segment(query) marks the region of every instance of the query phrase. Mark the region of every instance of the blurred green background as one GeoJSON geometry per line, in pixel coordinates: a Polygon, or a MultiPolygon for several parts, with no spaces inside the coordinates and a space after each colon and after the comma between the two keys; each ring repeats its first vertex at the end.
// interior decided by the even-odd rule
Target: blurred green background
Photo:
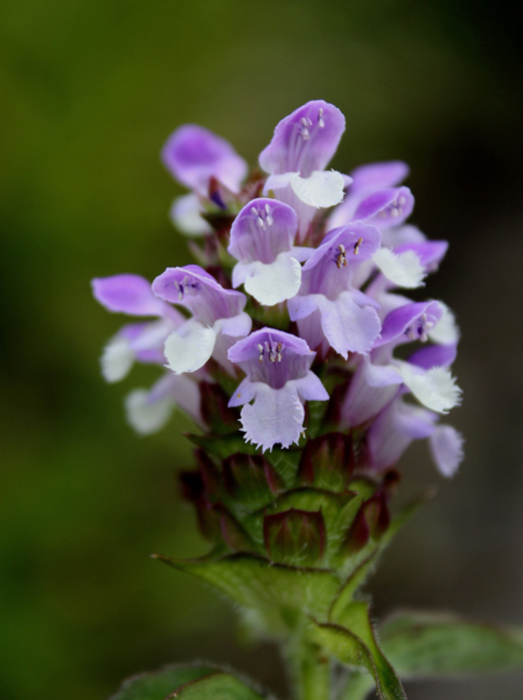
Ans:
{"type": "MultiPolygon", "coordinates": [[[[309,99],[325,98],[345,113],[348,127],[333,166],[346,171],[363,162],[401,157],[412,164],[410,184],[418,201],[413,219],[432,237],[451,240],[449,257],[427,288],[427,295],[445,299],[456,311],[465,336],[456,370],[465,392],[465,403],[451,418],[467,437],[467,459],[453,484],[444,483],[429,464],[425,447],[415,447],[405,461],[405,490],[411,492],[437,482],[441,494],[394,544],[372,586],[378,616],[398,605],[456,608],[482,619],[523,624],[522,325],[523,181],[521,4],[464,0],[338,0],[248,3],[237,0],[46,0],[0,2],[0,222],[2,314],[0,572],[0,697],[4,700],[106,699],[126,675],[197,657],[232,664],[281,692],[282,670],[271,646],[245,647],[236,636],[232,611],[206,588],[146,557],[154,550],[184,557],[205,552],[191,513],[177,497],[175,472],[191,464],[191,450],[180,434],[190,423],[179,416],[157,437],[138,439],[124,423],[121,401],[131,387],[150,383],[156,373],[141,367],[122,385],[107,387],[100,378],[98,359],[103,344],[121,323],[92,301],[89,279],[127,271],[153,278],[167,266],[191,262],[184,243],[166,216],[173,197],[181,192],[159,163],[159,149],[172,130],[185,121],[200,123],[229,139],[253,165],[278,120],[309,99]]],[[[520,699],[522,675],[507,679],[407,686],[412,700],[520,699]]]]}

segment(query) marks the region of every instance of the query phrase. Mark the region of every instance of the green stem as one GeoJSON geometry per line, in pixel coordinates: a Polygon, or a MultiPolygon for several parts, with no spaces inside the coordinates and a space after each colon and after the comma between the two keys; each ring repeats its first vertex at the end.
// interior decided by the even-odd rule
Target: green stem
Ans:
{"type": "Polygon", "coordinates": [[[351,674],[345,687],[340,697],[340,700],[364,700],[368,697],[370,692],[375,686],[372,677],[369,675],[356,672],[351,674]]]}
{"type": "Polygon", "coordinates": [[[290,670],[291,680],[294,691],[293,695],[296,700],[330,700],[331,694],[331,677],[329,660],[321,654],[319,647],[307,642],[300,638],[287,646],[287,658],[290,670]]]}

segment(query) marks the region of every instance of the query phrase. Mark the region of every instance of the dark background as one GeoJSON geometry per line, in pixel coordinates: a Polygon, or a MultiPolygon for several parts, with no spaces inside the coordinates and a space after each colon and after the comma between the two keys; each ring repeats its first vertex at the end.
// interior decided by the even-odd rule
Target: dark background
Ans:
{"type": "MultiPolygon", "coordinates": [[[[147,558],[153,550],[185,557],[205,552],[190,511],[177,498],[174,472],[191,464],[191,449],[179,433],[190,424],[179,416],[157,437],[138,439],[124,423],[121,401],[131,387],[150,384],[154,374],[141,367],[121,386],[105,386],[99,374],[99,351],[121,321],[102,310],[90,296],[89,279],[126,271],[153,278],[167,266],[191,262],[183,241],[166,218],[172,198],[181,192],[159,163],[159,150],[172,129],[187,121],[200,123],[226,137],[252,165],[280,119],[309,99],[323,98],[336,104],[347,117],[347,130],[333,165],[346,172],[362,162],[401,157],[413,166],[409,183],[417,199],[414,221],[433,238],[447,238],[452,246],[438,276],[427,284],[427,295],[444,299],[456,312],[464,335],[456,370],[465,399],[450,421],[466,434],[466,460],[454,481],[447,483],[432,469],[425,446],[416,446],[404,462],[405,490],[411,494],[434,482],[441,492],[394,543],[372,585],[378,617],[399,605],[452,608],[485,620],[523,625],[523,453],[521,344],[523,340],[523,205],[520,194],[523,182],[521,4],[465,0],[245,1],[19,0],[0,4],[0,224],[2,317],[0,569],[0,697],[5,700],[105,699],[128,674],[198,657],[229,663],[281,692],[282,670],[272,647],[243,647],[234,630],[234,616],[225,603],[200,584],[147,558]]],[[[408,686],[411,700],[521,699],[522,674],[500,679],[408,686]]]]}

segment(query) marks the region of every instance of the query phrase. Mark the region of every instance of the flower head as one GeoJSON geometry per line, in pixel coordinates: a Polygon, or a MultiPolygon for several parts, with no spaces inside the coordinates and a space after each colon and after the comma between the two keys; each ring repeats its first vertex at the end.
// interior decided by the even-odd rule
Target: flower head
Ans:
{"type": "MultiPolygon", "coordinates": [[[[397,160],[360,166],[349,175],[327,170],[345,129],[345,118],[338,108],[322,100],[313,100],[295,110],[277,124],[272,139],[258,159],[265,176],[256,172],[246,179],[247,165],[226,140],[201,127],[186,124],[175,131],[164,146],[161,157],[174,178],[191,190],[175,201],[170,216],[188,236],[205,236],[201,248],[190,242],[201,264],[167,268],[152,284],[133,274],[93,280],[94,295],[108,310],[152,318],[124,326],[106,348],[102,360],[103,373],[110,382],[124,378],[134,361],[162,364],[167,371],[150,390],[136,390],[127,398],[128,419],[140,433],[160,428],[175,404],[211,430],[243,432],[245,441],[267,452],[277,445],[299,451],[309,438],[318,440],[330,430],[328,444],[359,445],[347,458],[351,464],[378,474],[394,465],[413,439],[428,438],[437,466],[445,476],[454,472],[461,458],[461,437],[449,426],[439,425],[439,416],[460,403],[461,393],[450,372],[460,338],[452,312],[440,301],[412,301],[405,290],[423,287],[429,275],[437,270],[448,248],[446,241],[431,241],[407,220],[415,207],[411,190],[402,184],[409,166],[397,160]],[[213,403],[201,398],[206,393],[221,398],[213,403]],[[242,407],[236,429],[236,407],[242,407]]],[[[272,489],[279,480],[270,470],[272,489]]]]}

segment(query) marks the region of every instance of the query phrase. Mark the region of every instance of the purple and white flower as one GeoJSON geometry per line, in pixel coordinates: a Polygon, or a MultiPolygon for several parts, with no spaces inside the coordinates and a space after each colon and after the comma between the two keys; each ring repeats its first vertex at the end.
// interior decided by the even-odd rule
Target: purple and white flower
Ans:
{"type": "Polygon", "coordinates": [[[291,320],[297,321],[300,336],[305,338],[311,347],[316,348],[325,342],[347,360],[349,351],[368,355],[382,328],[376,308],[377,303],[352,284],[360,264],[371,259],[380,246],[380,235],[376,228],[359,223],[332,230],[305,264],[302,271],[302,282],[299,294],[288,302],[288,309],[291,320]]]}
{"type": "Polygon", "coordinates": [[[243,406],[241,417],[242,428],[247,442],[252,442],[264,451],[279,443],[285,448],[298,441],[303,431],[304,411],[303,402],[307,400],[325,401],[329,398],[320,380],[310,369],[315,354],[304,340],[286,332],[265,328],[253,333],[233,346],[228,353],[229,359],[240,366],[247,376],[232,395],[229,406],[243,406]]]}
{"type": "Polygon", "coordinates": [[[200,391],[198,383],[185,375],[177,375],[167,372],[149,389],[137,388],[129,393],[124,400],[128,423],[140,434],[145,435],[157,432],[165,426],[175,408],[179,409],[194,420],[198,425],[203,425],[200,407],[200,391]]]}
{"type": "MultiPolygon", "coordinates": [[[[106,346],[101,359],[102,373],[106,381],[113,383],[122,380],[129,372],[135,361],[163,365],[165,360],[163,352],[164,343],[171,333],[185,323],[185,318],[177,310],[154,295],[147,280],[137,275],[123,274],[105,278],[96,278],[92,282],[94,296],[108,310],[135,316],[157,316],[158,320],[125,325],[106,346]]],[[[165,373],[150,389],[134,389],[125,399],[127,418],[132,427],[141,434],[149,434],[163,428],[174,408],[178,407],[196,421],[201,423],[199,387],[192,379],[175,377],[170,373],[165,373]]]]}
{"type": "Polygon", "coordinates": [[[167,362],[167,367],[177,374],[199,370],[212,357],[231,374],[235,374],[234,369],[227,357],[227,351],[238,338],[248,335],[252,324],[251,318],[243,310],[246,303],[246,296],[240,292],[225,289],[209,274],[198,265],[188,265],[184,267],[168,268],[154,280],[152,287],[154,294],[161,299],[185,307],[193,315],[165,339],[164,352],[167,362]]]}
{"type": "Polygon", "coordinates": [[[377,471],[382,471],[396,464],[403,453],[413,440],[428,438],[431,451],[436,466],[442,475],[448,477],[453,476],[463,458],[463,438],[453,427],[446,425],[436,425],[439,417],[436,413],[423,408],[406,403],[401,395],[399,395],[384,408],[369,428],[367,439],[368,455],[371,468],[377,471]]]}
{"type": "Polygon", "coordinates": [[[92,280],[93,295],[107,310],[134,316],[156,316],[159,320],[126,325],[107,344],[101,359],[103,377],[110,383],[122,380],[129,372],[135,360],[142,362],[163,364],[163,345],[166,339],[173,331],[184,323],[185,319],[178,311],[155,296],[148,281],[139,275],[122,274],[104,278],[96,278],[92,280]]]}
{"type": "Polygon", "coordinates": [[[262,152],[259,157],[259,162],[262,169],[269,173],[264,190],[264,195],[273,192],[277,198],[293,207],[298,213],[300,242],[304,237],[317,209],[336,205],[343,199],[344,189],[352,180],[335,171],[324,171],[335,152],[345,128],[345,118],[339,109],[321,99],[306,103],[277,124],[272,141],[262,152]]]}
{"type": "Polygon", "coordinates": [[[212,229],[201,215],[206,211],[201,199],[210,199],[209,187],[212,178],[217,180],[233,192],[238,192],[248,169],[247,163],[241,158],[227,141],[201,126],[189,124],[180,127],[170,136],[162,150],[162,160],[167,168],[178,182],[194,191],[176,198],[171,206],[170,217],[177,228],[187,236],[199,236],[208,234],[212,229]]]}
{"type": "MultiPolygon", "coordinates": [[[[395,359],[392,352],[398,345],[418,340],[425,343],[431,337],[444,317],[444,307],[435,301],[408,303],[391,311],[384,320],[380,338],[376,340],[373,350],[369,357],[363,358],[355,373],[342,409],[343,421],[348,426],[361,425],[380,412],[397,393],[403,384],[423,406],[439,413],[445,413],[460,403],[461,393],[448,369],[456,356],[456,344],[432,345],[417,351],[406,361],[395,359]]],[[[451,335],[444,332],[447,338],[451,335]]]]}
{"type": "Polygon", "coordinates": [[[298,227],[297,215],[292,207],[273,199],[260,198],[253,200],[242,209],[232,224],[228,251],[239,261],[233,269],[232,283],[235,288],[242,284],[247,292],[263,305],[273,305],[294,297],[300,287],[302,274],[300,262],[312,253],[311,249],[293,247],[298,227]]]}

